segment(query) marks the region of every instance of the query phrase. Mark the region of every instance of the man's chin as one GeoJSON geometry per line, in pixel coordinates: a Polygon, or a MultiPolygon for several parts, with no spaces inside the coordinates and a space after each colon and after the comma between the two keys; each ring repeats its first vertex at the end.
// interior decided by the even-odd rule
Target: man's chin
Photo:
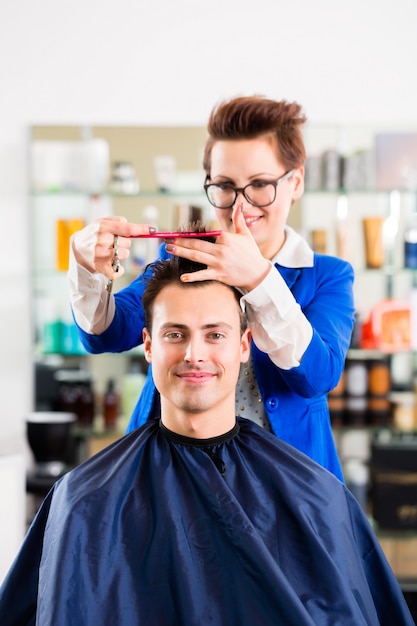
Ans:
{"type": "Polygon", "coordinates": [[[184,403],[180,406],[178,408],[184,412],[193,415],[198,415],[199,413],[203,413],[207,411],[210,407],[207,403],[198,402],[200,403],[193,402],[195,403],[184,403]]]}

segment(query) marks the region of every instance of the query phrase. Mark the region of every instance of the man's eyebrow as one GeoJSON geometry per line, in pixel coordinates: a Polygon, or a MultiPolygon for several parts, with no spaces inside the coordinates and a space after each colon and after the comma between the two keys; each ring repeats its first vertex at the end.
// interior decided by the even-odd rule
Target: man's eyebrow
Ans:
{"type": "MultiPolygon", "coordinates": [[[[204,324],[201,328],[205,329],[222,328],[226,328],[232,330],[233,326],[227,323],[222,321],[223,322],[215,322],[204,324]]],[[[161,325],[161,330],[171,329],[175,328],[176,329],[185,330],[189,328],[187,325],[175,322],[167,322],[161,325]]]]}
{"type": "Polygon", "coordinates": [[[233,326],[225,322],[217,322],[213,323],[210,323],[203,325],[203,328],[207,329],[214,328],[224,328],[233,329],[233,326]]]}
{"type": "Polygon", "coordinates": [[[163,324],[162,323],[161,328],[162,330],[170,328],[174,328],[185,329],[189,327],[187,325],[174,322],[167,322],[163,324]]]}

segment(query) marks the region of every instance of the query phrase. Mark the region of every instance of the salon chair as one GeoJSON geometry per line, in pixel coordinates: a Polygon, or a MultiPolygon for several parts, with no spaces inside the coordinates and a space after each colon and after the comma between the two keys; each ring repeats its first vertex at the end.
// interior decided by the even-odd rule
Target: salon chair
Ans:
{"type": "Polygon", "coordinates": [[[78,417],[73,413],[46,411],[45,412],[34,412],[28,415],[26,422],[26,433],[28,442],[34,458],[34,466],[26,472],[26,492],[35,496],[35,510],[58,479],[75,466],[75,440],[73,430],[73,426],[78,417]]]}

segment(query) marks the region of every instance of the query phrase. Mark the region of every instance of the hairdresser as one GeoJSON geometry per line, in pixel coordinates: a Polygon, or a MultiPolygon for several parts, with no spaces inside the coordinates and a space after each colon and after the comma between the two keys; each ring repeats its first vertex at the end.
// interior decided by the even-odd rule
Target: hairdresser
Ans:
{"type": "MultiPolygon", "coordinates": [[[[313,252],[305,240],[286,224],[291,207],[303,195],[305,152],[302,131],[306,118],[299,103],[254,96],[236,98],[222,102],[213,109],[208,122],[208,139],[204,151],[205,192],[223,232],[214,243],[198,239],[174,239],[161,246],[162,255],[175,254],[204,264],[208,268],[182,278],[187,281],[216,279],[238,288],[242,294],[241,304],[247,312],[253,339],[250,359],[241,369],[237,390],[236,415],[247,416],[308,455],[343,480],[343,476],[332,433],[327,400],[327,393],[336,386],[341,376],[354,322],[353,269],[345,260],[313,252]]],[[[115,234],[120,261],[129,257],[130,236],[149,232],[150,226],[129,224],[122,217],[98,220],[72,237],[69,277],[71,304],[82,343],[90,353],[121,352],[142,344],[143,314],[141,299],[146,281],[144,274],[114,295],[105,290],[109,279],[113,280],[123,273],[123,262],[117,273],[113,265],[115,234]]],[[[159,417],[159,399],[149,369],[147,380],[129,424],[129,432],[151,417],[159,417]]]]}

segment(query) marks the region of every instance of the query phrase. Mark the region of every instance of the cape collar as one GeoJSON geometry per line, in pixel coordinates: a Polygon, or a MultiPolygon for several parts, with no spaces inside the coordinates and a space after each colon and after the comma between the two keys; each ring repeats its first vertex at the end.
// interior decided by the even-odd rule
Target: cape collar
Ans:
{"type": "Polygon", "coordinates": [[[168,439],[176,443],[192,447],[198,447],[200,448],[211,447],[215,445],[223,444],[232,439],[239,433],[240,428],[237,421],[231,430],[221,435],[206,439],[200,439],[184,436],[167,429],[163,424],[161,420],[159,420],[159,428],[163,435],[168,439]]]}

